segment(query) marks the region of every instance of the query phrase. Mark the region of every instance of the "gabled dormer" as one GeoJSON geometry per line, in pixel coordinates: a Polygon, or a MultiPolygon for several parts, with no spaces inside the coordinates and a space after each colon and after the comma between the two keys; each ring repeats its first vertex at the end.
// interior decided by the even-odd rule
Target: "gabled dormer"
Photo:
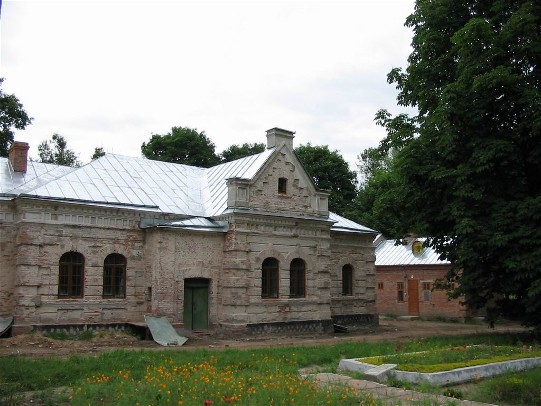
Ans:
{"type": "Polygon", "coordinates": [[[293,144],[294,132],[278,128],[273,128],[267,131],[267,151],[272,152],[265,161],[254,173],[252,179],[240,178],[229,178],[227,182],[228,192],[228,210],[245,209],[257,212],[289,216],[328,217],[328,193],[318,190],[310,176],[306,171],[293,151],[293,144]]]}

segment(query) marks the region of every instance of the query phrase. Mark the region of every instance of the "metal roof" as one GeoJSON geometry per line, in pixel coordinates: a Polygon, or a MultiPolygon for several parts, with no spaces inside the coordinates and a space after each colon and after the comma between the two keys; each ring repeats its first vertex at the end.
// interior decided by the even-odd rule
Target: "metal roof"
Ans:
{"type": "MultiPolygon", "coordinates": [[[[14,172],[7,158],[0,158],[0,199],[11,199],[16,196],[76,203],[152,211],[192,218],[191,222],[186,220],[157,226],[180,227],[188,229],[213,230],[223,229],[223,225],[208,219],[225,213],[227,208],[227,179],[253,179],[277,149],[271,148],[260,153],[209,168],[201,168],[185,165],[112,154],[107,154],[81,167],[68,167],[29,161],[27,173],[18,173],[14,172]]],[[[375,231],[333,213],[329,213],[329,221],[335,222],[330,230],[344,232],[367,233],[375,233],[375,231]]]]}
{"type": "Polygon", "coordinates": [[[439,255],[435,250],[430,247],[425,247],[422,254],[414,254],[412,250],[412,244],[416,241],[424,242],[427,238],[419,238],[411,240],[407,245],[400,244],[396,245],[396,240],[383,240],[378,243],[379,239],[377,237],[376,242],[377,245],[375,251],[376,258],[375,265],[378,266],[415,265],[443,265],[450,264],[450,262],[440,260],[439,255]]]}
{"type": "Polygon", "coordinates": [[[43,163],[34,161],[27,161],[27,173],[18,172],[14,172],[8,158],[0,157],[0,193],[16,195],[40,186],[60,177],[76,169],[76,168],[43,163]]]}
{"type": "Polygon", "coordinates": [[[351,232],[362,233],[369,233],[376,234],[376,231],[345,218],[333,212],[329,212],[329,220],[330,220],[335,222],[331,228],[331,231],[351,232]]]}

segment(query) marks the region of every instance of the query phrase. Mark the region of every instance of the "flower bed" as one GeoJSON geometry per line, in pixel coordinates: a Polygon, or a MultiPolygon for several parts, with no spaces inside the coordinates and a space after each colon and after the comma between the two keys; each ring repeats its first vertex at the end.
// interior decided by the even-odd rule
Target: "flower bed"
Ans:
{"type": "Polygon", "coordinates": [[[427,381],[434,384],[443,385],[464,382],[480,378],[498,375],[506,372],[523,370],[541,365],[541,349],[526,349],[517,347],[491,346],[481,345],[479,346],[464,346],[448,349],[396,354],[356,359],[341,360],[338,369],[362,372],[373,379],[379,381],[386,381],[388,376],[392,376],[400,380],[415,382],[427,381]]]}

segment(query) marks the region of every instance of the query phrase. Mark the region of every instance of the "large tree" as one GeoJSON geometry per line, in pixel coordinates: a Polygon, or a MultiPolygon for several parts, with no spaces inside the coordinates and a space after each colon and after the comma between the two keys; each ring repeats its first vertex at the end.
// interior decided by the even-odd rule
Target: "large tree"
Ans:
{"type": "Polygon", "coordinates": [[[144,156],[150,159],[196,166],[208,168],[217,164],[221,161],[215,152],[215,145],[206,135],[204,131],[198,133],[197,129],[193,129],[186,127],[173,127],[171,131],[164,135],[153,134],[148,142],[142,144],[141,149],[144,156]]]}
{"type": "Polygon", "coordinates": [[[55,133],[52,136],[50,141],[46,140],[42,141],[38,146],[38,151],[40,162],[47,163],[51,163],[59,165],[78,167],[76,166],[81,166],[81,164],[76,153],[68,148],[67,147],[67,142],[63,136],[55,133]]]}
{"type": "Polygon", "coordinates": [[[220,155],[221,161],[224,162],[228,162],[245,157],[263,152],[266,148],[264,143],[245,143],[241,145],[233,145],[224,150],[220,155]]]}
{"type": "Polygon", "coordinates": [[[13,129],[23,130],[27,125],[31,124],[32,119],[27,114],[16,96],[12,94],[5,94],[1,88],[4,78],[0,78],[0,156],[3,157],[7,156],[9,148],[14,138],[14,134],[13,129]]]}
{"type": "Polygon", "coordinates": [[[416,230],[407,230],[430,236],[429,244],[455,265],[447,276],[448,286],[457,286],[451,292],[453,297],[461,297],[473,308],[487,306],[491,319],[501,315],[516,315],[529,325],[541,326],[541,3],[536,1],[506,0],[489,1],[417,0],[414,13],[406,19],[406,25],[413,30],[412,52],[406,70],[393,69],[387,78],[399,89],[398,104],[417,108],[418,114],[410,119],[416,124],[398,137],[391,132],[382,145],[397,143],[396,168],[402,188],[402,217],[416,219],[416,230]]]}
{"type": "Polygon", "coordinates": [[[344,215],[349,208],[356,195],[356,187],[357,177],[355,172],[350,170],[348,164],[339,152],[329,150],[328,146],[313,146],[309,143],[306,145],[301,145],[295,148],[295,152],[301,162],[309,174],[312,176],[317,187],[330,192],[329,201],[329,209],[337,214],[344,215]]]}

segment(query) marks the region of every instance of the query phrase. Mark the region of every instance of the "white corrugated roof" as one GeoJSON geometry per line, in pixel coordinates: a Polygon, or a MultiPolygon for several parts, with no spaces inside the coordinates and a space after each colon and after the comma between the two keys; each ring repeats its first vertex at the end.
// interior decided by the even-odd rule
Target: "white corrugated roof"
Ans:
{"type": "Polygon", "coordinates": [[[424,247],[423,254],[414,254],[412,250],[412,245],[414,241],[424,242],[427,238],[418,238],[405,245],[402,244],[396,245],[396,240],[382,240],[376,247],[375,253],[376,257],[375,266],[381,266],[404,265],[440,265],[449,264],[449,262],[440,260],[438,254],[430,247],[424,247]]]}
{"type": "Polygon", "coordinates": [[[76,169],[75,168],[32,161],[27,161],[27,173],[14,172],[8,158],[0,157],[0,193],[11,194],[20,194],[56,179],[76,169]]]}
{"type": "MultiPolygon", "coordinates": [[[[199,218],[196,222],[204,222],[203,218],[217,216],[224,213],[227,207],[227,179],[233,178],[251,180],[274,153],[275,147],[260,153],[206,169],[185,165],[112,154],[108,154],[81,167],[76,168],[28,161],[28,173],[14,173],[7,158],[0,158],[0,198],[19,195],[44,199],[61,200],[96,205],[111,205],[118,207],[135,208],[185,216],[199,218]]],[[[329,213],[329,220],[334,223],[331,229],[335,231],[363,233],[375,233],[375,231],[333,213],[329,213]]],[[[189,228],[216,229],[217,224],[203,223],[192,223],[184,221],[168,226],[189,228]]]]}
{"type": "Polygon", "coordinates": [[[371,233],[376,234],[376,231],[345,218],[333,212],[329,212],[329,219],[335,222],[331,228],[332,231],[352,232],[363,233],[371,233]]]}

